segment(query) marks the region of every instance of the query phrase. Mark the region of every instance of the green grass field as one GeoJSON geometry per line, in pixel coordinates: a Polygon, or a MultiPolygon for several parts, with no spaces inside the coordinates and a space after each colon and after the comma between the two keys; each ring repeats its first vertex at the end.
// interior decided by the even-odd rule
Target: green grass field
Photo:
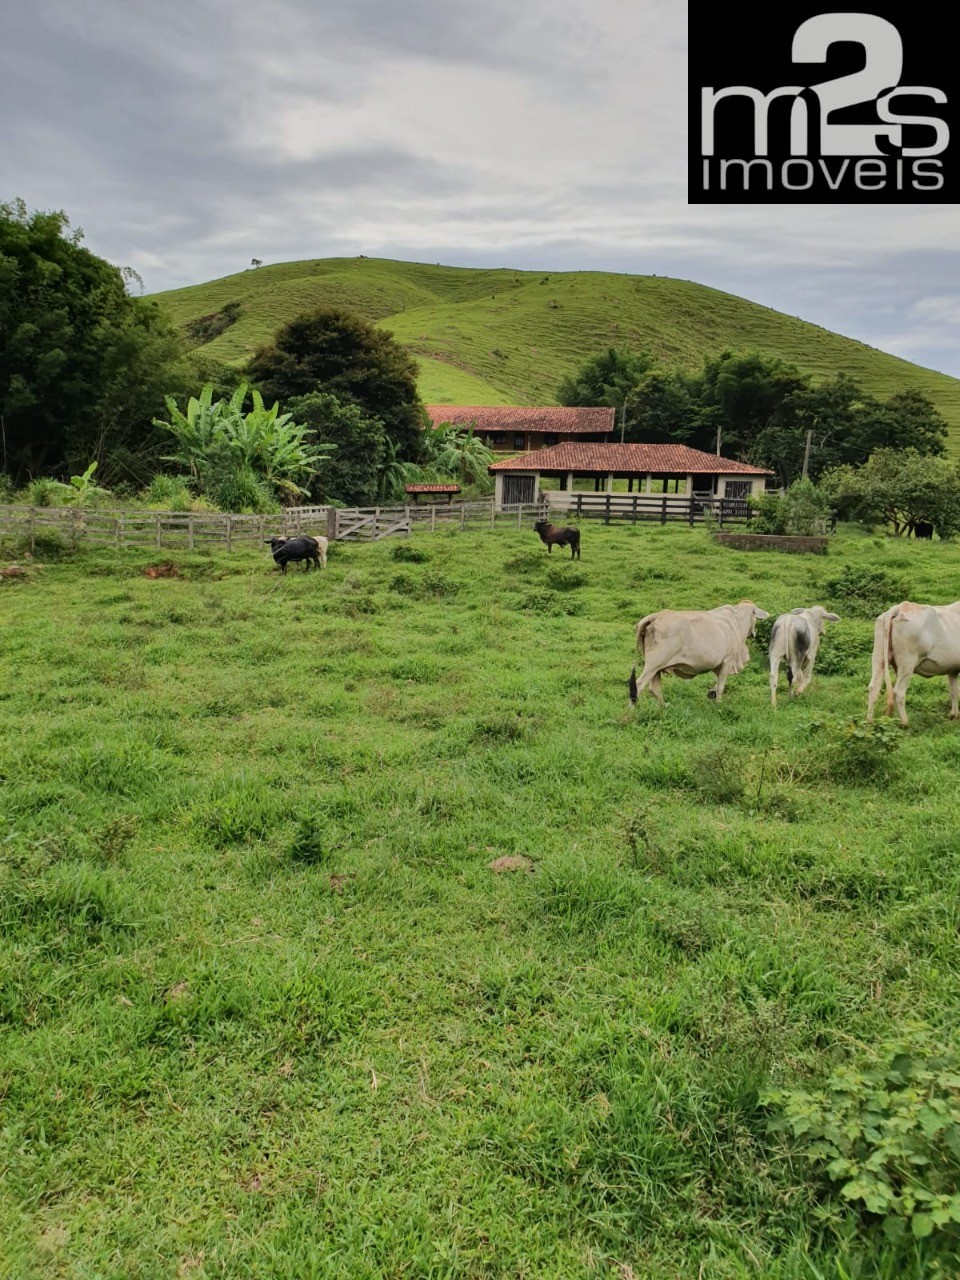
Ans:
{"type": "Polygon", "coordinates": [[[895,1248],[770,1135],[757,1091],[773,1082],[815,1081],[914,1019],[949,1041],[957,1026],[960,728],[947,720],[945,680],[913,682],[909,731],[885,729],[850,755],[846,727],[863,716],[876,595],[946,601],[960,597],[960,548],[840,532],[826,558],[732,552],[683,527],[622,529],[585,524],[581,562],[547,555],[530,529],[443,533],[332,548],[327,572],[278,574],[264,552],[177,558],[182,578],[148,580],[146,552],[51,554],[26,582],[0,583],[0,1276],[26,1280],[158,1277],[534,1278],[851,1280],[959,1274],[957,1253],[933,1238],[895,1248]],[[761,638],[719,705],[706,700],[709,679],[664,681],[669,706],[625,702],[636,618],[661,606],[706,607],[745,596],[774,613],[817,601],[837,608],[809,695],[770,711],[761,638]],[[530,859],[530,869],[494,873],[489,864],[506,855],[530,859]]]}
{"type": "Polygon", "coordinates": [[[697,283],[670,278],[594,272],[549,273],[455,268],[377,259],[359,258],[292,262],[258,269],[154,296],[179,325],[216,312],[231,301],[240,303],[239,320],[203,349],[226,362],[241,362],[300,311],[323,305],[345,306],[388,328],[421,361],[420,388],[425,403],[529,404],[554,403],[559,381],[589,357],[611,345],[650,351],[659,360],[697,370],[705,356],[727,349],[759,351],[780,357],[819,378],[845,372],[881,398],[912,386],[930,396],[950,424],[954,440],[960,442],[960,380],[921,367],[798,319],[697,283]]]}

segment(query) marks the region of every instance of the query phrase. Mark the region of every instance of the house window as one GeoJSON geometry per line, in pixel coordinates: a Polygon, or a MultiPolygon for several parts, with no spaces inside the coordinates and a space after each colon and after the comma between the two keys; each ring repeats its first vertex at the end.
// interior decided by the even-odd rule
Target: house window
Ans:
{"type": "Polygon", "coordinates": [[[491,448],[496,449],[503,449],[507,447],[507,437],[506,433],[493,433],[490,438],[491,444],[491,448]]]}
{"type": "Polygon", "coordinates": [[[513,444],[514,449],[519,450],[523,450],[525,446],[525,435],[522,433],[514,433],[513,444]]]}
{"type": "Polygon", "coordinates": [[[725,487],[725,495],[728,499],[745,500],[750,494],[752,490],[752,482],[748,480],[744,481],[740,480],[735,481],[727,480],[725,487]]]}
{"type": "Polygon", "coordinates": [[[548,447],[556,445],[558,442],[558,436],[554,433],[546,433],[543,439],[544,446],[548,447]]]}

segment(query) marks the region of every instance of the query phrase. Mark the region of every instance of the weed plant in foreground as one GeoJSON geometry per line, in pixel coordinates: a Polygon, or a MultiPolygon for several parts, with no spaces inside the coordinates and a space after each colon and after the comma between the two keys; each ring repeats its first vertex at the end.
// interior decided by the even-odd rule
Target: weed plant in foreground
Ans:
{"type": "Polygon", "coordinates": [[[422,535],[405,544],[335,545],[325,574],[280,574],[261,552],[177,558],[177,576],[147,577],[148,553],[65,553],[26,580],[0,584],[0,1276],[18,1277],[670,1277],[924,1277],[959,1273],[951,1206],[957,1009],[960,729],[948,721],[945,681],[913,681],[910,730],[863,725],[873,626],[861,601],[889,580],[916,600],[960,599],[960,549],[839,533],[825,559],[733,552],[688,529],[618,529],[585,524],[581,562],[551,561],[529,529],[422,535]],[[811,690],[771,711],[762,641],[719,705],[706,700],[709,679],[663,682],[668,706],[626,704],[636,619],[661,607],[700,608],[748,597],[772,614],[820,602],[842,615],[824,637],[811,690]],[[845,1146],[835,1169],[803,1135],[803,1107],[814,1108],[818,1134],[840,1118],[906,1127],[907,1154],[889,1149],[886,1131],[845,1146]],[[912,1094],[848,1093],[859,1073],[898,1070],[881,1047],[907,1036],[912,1094]],[[858,1198],[851,1162],[872,1160],[877,1174],[858,1198]]]}

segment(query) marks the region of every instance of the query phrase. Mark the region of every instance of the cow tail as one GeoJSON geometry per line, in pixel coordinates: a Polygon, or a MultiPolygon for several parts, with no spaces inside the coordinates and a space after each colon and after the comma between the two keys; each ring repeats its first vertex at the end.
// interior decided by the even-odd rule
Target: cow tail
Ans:
{"type": "Polygon", "coordinates": [[[884,615],[882,635],[883,641],[883,668],[888,709],[892,706],[893,696],[893,685],[890,674],[891,658],[891,635],[892,623],[898,612],[900,606],[895,606],[884,615]]]}
{"type": "Polygon", "coordinates": [[[640,653],[645,651],[644,641],[647,628],[656,615],[649,615],[638,622],[636,633],[635,660],[628,683],[630,703],[636,704],[638,693],[636,675],[636,656],[640,653]]]}

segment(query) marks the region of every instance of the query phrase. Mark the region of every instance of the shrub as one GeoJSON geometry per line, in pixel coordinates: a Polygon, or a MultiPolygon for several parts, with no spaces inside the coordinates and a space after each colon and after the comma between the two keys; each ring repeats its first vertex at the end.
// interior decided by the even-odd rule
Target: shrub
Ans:
{"type": "Polygon", "coordinates": [[[819,536],[827,533],[831,518],[831,510],[828,498],[809,479],[796,480],[783,495],[768,493],[754,495],[748,500],[752,512],[750,526],[752,532],[774,535],[801,536],[819,536]]]}
{"type": "Polygon", "coordinates": [[[391,557],[395,562],[418,563],[424,563],[429,560],[429,556],[424,550],[406,542],[400,542],[392,548],[391,557]]]}
{"type": "Polygon", "coordinates": [[[821,1090],[767,1090],[761,1094],[761,1104],[778,1112],[770,1122],[771,1130],[789,1133],[796,1154],[870,1221],[881,1222],[886,1235],[897,1240],[909,1231],[919,1239],[937,1232],[955,1233],[960,1220],[960,1062],[954,1052],[935,1042],[925,1028],[914,1028],[908,1037],[884,1044],[878,1051],[869,1053],[862,1067],[844,1066],[832,1072],[821,1090]]]}
{"type": "Polygon", "coordinates": [[[810,729],[816,740],[816,758],[813,764],[813,772],[837,782],[852,784],[887,781],[896,774],[898,761],[894,758],[904,738],[899,725],[888,722],[865,723],[838,721],[812,722],[810,729]]]}
{"type": "Polygon", "coordinates": [[[836,606],[838,611],[854,617],[874,618],[893,604],[908,598],[910,593],[908,586],[900,579],[894,578],[882,569],[860,566],[846,565],[836,577],[827,580],[824,585],[832,604],[836,606]]]}
{"type": "Polygon", "coordinates": [[[168,511],[183,512],[190,511],[195,500],[186,477],[172,475],[156,474],[142,496],[143,500],[150,507],[168,511]]]}
{"type": "Polygon", "coordinates": [[[30,506],[49,507],[69,505],[73,501],[75,494],[71,486],[63,484],[48,477],[38,477],[29,483],[23,493],[26,504],[30,506]]]}

